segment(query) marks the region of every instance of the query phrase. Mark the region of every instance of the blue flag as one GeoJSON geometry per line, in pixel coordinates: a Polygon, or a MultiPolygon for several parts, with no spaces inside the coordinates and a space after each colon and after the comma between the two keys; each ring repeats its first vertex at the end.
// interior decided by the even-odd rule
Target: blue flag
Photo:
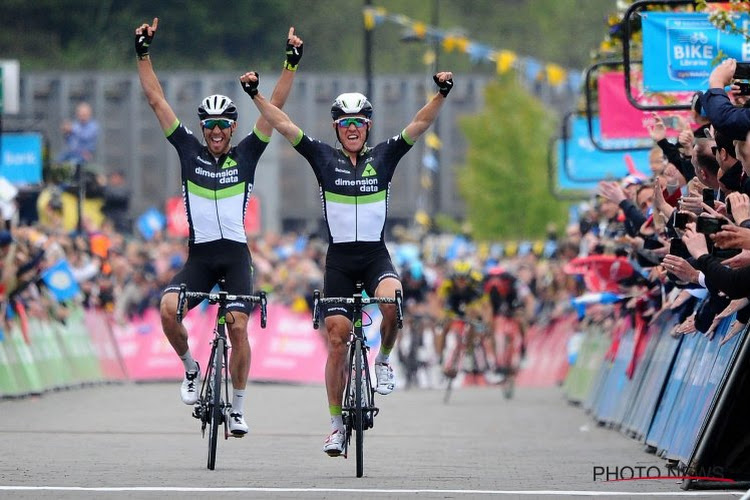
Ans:
{"type": "Polygon", "coordinates": [[[72,273],[69,265],[66,260],[62,260],[42,273],[42,279],[47,287],[55,297],[60,302],[70,299],[77,295],[80,290],[75,278],[72,273]]]}

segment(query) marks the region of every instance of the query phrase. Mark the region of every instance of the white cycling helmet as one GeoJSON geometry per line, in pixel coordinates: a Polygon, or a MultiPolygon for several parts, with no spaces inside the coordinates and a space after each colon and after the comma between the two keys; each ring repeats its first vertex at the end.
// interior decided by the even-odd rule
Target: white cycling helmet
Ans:
{"type": "Polygon", "coordinates": [[[369,119],[371,118],[373,109],[371,104],[365,95],[356,92],[354,93],[344,93],[339,95],[334,101],[331,108],[331,115],[333,120],[336,120],[344,115],[356,115],[360,114],[369,119]]]}
{"type": "Polygon", "coordinates": [[[236,121],[238,117],[237,109],[235,105],[229,97],[222,95],[217,94],[206,97],[198,108],[198,115],[200,120],[203,120],[209,117],[217,117],[222,116],[236,121]]]}

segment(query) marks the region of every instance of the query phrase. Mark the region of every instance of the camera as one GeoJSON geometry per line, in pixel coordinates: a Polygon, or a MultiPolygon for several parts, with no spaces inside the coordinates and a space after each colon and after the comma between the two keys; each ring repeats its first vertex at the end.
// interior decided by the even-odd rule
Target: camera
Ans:
{"type": "Polygon", "coordinates": [[[714,234],[720,231],[722,227],[726,222],[724,219],[717,218],[704,216],[699,216],[697,222],[696,227],[696,231],[706,235],[714,234]]]}
{"type": "Polygon", "coordinates": [[[707,205],[711,208],[714,209],[715,194],[713,189],[709,188],[704,188],[702,191],[703,203],[707,205]]]}
{"type": "Polygon", "coordinates": [[[739,87],[738,95],[750,95],[750,63],[737,63],[736,66],[735,72],[733,76],[733,84],[739,87]]]}
{"type": "Polygon", "coordinates": [[[665,116],[661,119],[666,128],[678,130],[680,126],[680,121],[679,117],[675,116],[665,116]]]}
{"type": "Polygon", "coordinates": [[[675,217],[674,226],[675,228],[684,230],[686,228],[686,224],[690,221],[690,215],[685,212],[676,212],[675,217]]]}
{"type": "Polygon", "coordinates": [[[687,260],[691,257],[687,247],[681,238],[670,238],[670,245],[669,254],[675,256],[680,257],[687,260]]]}

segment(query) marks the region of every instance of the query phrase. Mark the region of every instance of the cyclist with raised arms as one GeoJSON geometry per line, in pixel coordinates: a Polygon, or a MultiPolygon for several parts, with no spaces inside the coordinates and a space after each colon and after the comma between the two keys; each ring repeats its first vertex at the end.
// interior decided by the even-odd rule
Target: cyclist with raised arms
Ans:
{"type": "MultiPolygon", "coordinates": [[[[433,76],[439,90],[399,134],[373,147],[366,145],[372,123],[373,106],[361,93],[344,93],[335,98],[331,109],[332,125],[341,148],[336,148],[308,136],[284,113],[258,93],[258,74],[250,71],[240,78],[244,90],[250,95],[261,113],[309,162],[318,180],[329,237],[324,280],[325,296],[353,296],[357,281],[362,281],[367,295],[393,297],[401,285],[384,241],[384,230],[387,213],[389,189],[397,163],[434,121],[453,85],[451,72],[441,72],[433,76]]],[[[343,453],[345,437],[341,406],[345,381],[347,343],[351,326],[352,309],[341,306],[331,306],[324,309],[329,348],[325,374],[332,432],[326,438],[323,451],[332,457],[343,453]]],[[[376,391],[384,396],[394,390],[395,380],[389,357],[397,338],[395,305],[382,306],[381,346],[374,365],[377,381],[376,391]]]]}
{"type": "MultiPolygon", "coordinates": [[[[191,354],[185,327],[176,321],[177,295],[181,282],[191,291],[208,292],[224,277],[226,291],[231,294],[246,295],[252,293],[252,263],[244,227],[245,210],[253,185],[257,162],[269,142],[273,127],[263,118],[259,118],[253,130],[235,146],[231,145],[232,136],[237,126],[238,111],[231,99],[223,94],[205,97],[198,108],[203,144],[176,116],[166,99],[151,62],[149,49],[157,29],[158,19],[154,18],[152,25],[143,24],[135,30],[135,46],[139,77],[144,93],[168,140],[176,149],[180,159],[183,197],[189,224],[188,258],[184,266],[173,278],[163,293],[160,305],[161,322],[165,335],[184,364],[185,374],[181,387],[181,399],[186,404],[191,405],[197,402],[200,385],[200,367],[191,354]]],[[[250,307],[245,301],[228,304],[227,321],[231,346],[229,368],[233,389],[232,405],[228,418],[230,431],[236,436],[243,436],[248,430],[244,417],[244,401],[251,356],[247,333],[247,324],[250,307]]],[[[302,53],[303,44],[290,27],[287,39],[285,68],[274,89],[271,100],[276,106],[283,106],[289,94],[302,53]]],[[[188,301],[188,310],[198,304],[194,301],[188,301]]]]}

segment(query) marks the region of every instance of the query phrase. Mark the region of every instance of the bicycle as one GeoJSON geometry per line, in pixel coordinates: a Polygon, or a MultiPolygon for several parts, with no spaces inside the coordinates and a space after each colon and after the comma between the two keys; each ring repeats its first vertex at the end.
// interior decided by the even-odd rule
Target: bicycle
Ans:
{"type": "Polygon", "coordinates": [[[330,297],[322,298],[319,290],[315,290],[313,296],[313,328],[318,329],[320,323],[320,304],[353,305],[352,327],[347,345],[349,369],[343,395],[342,408],[342,417],[345,428],[345,442],[343,455],[346,459],[352,434],[355,433],[356,453],[356,474],[358,478],[363,476],[364,462],[364,431],[373,427],[375,417],[380,411],[374,404],[374,390],[372,386],[367,355],[369,348],[366,344],[367,339],[364,334],[362,319],[364,313],[363,306],[370,304],[395,304],[397,308],[397,325],[399,329],[403,327],[402,295],[400,290],[396,291],[395,298],[381,297],[362,297],[362,282],[357,282],[355,294],[351,297],[330,297]]]}
{"type": "Polygon", "coordinates": [[[451,396],[453,384],[463,364],[463,370],[474,377],[482,375],[490,370],[490,359],[487,355],[487,351],[484,344],[484,335],[486,328],[484,323],[463,318],[456,318],[451,320],[451,325],[446,334],[444,349],[448,348],[449,340],[453,338],[453,343],[450,349],[450,353],[446,358],[443,367],[443,373],[448,380],[443,401],[447,405],[451,396]]]}
{"type": "Polygon", "coordinates": [[[228,350],[226,330],[227,303],[241,301],[260,305],[260,327],[265,329],[267,321],[267,300],[266,293],[262,291],[257,295],[235,295],[222,291],[209,293],[188,291],[185,284],[181,284],[178,296],[177,317],[178,324],[182,322],[185,301],[192,298],[208,300],[209,304],[218,304],[217,318],[211,350],[197,403],[195,404],[192,416],[201,421],[201,433],[204,438],[208,426],[208,448],[207,467],[210,471],[215,469],[219,425],[224,424],[224,438],[227,439],[231,435],[228,431],[228,420],[225,415],[230,412],[231,408],[228,385],[229,376],[228,371],[228,350]]]}
{"type": "Polygon", "coordinates": [[[511,399],[514,393],[515,383],[515,378],[518,372],[522,355],[521,329],[517,319],[512,317],[501,316],[497,316],[493,321],[495,335],[498,351],[497,358],[497,367],[496,371],[504,377],[501,383],[503,390],[503,394],[506,399],[511,399]]]}

